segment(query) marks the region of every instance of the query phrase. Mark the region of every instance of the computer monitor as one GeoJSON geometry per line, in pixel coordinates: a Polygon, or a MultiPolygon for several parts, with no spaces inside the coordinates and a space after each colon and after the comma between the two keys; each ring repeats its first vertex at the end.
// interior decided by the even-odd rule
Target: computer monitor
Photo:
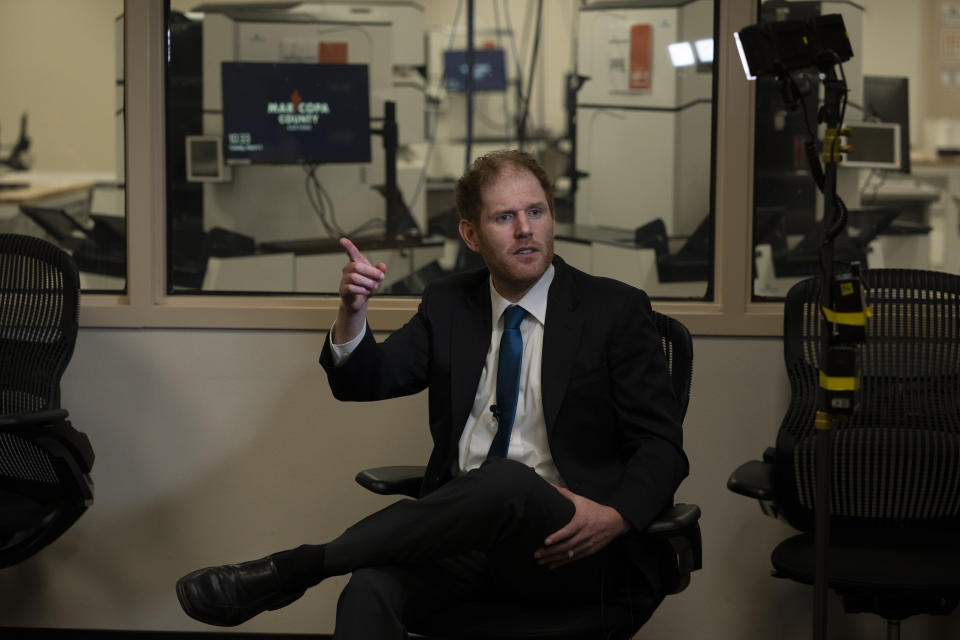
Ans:
{"type": "Polygon", "coordinates": [[[909,135],[909,87],[908,78],[904,77],[874,76],[864,75],[863,116],[864,121],[875,121],[898,124],[900,128],[900,147],[902,156],[900,170],[905,173],[910,173],[910,165],[909,152],[910,148],[909,135]]]}
{"type": "Polygon", "coordinates": [[[222,81],[224,156],[227,165],[251,164],[369,163],[371,156],[368,66],[364,65],[291,63],[222,62],[222,81]]]}
{"type": "Polygon", "coordinates": [[[851,131],[846,138],[846,144],[853,146],[852,150],[846,153],[841,166],[848,167],[900,171],[902,166],[901,132],[899,124],[893,123],[866,122],[846,123],[843,126],[851,131]]]}
{"type": "MultiPolygon", "coordinates": [[[[474,60],[473,91],[502,91],[507,88],[504,51],[500,49],[483,49],[473,51],[474,60]]],[[[444,70],[443,75],[446,91],[451,92],[466,92],[469,66],[467,58],[467,50],[446,50],[444,54],[444,70]]]]}

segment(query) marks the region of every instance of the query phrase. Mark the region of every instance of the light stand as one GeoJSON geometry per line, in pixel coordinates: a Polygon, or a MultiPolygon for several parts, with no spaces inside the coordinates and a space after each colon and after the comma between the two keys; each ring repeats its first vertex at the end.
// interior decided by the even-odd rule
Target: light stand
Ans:
{"type": "Polygon", "coordinates": [[[858,346],[865,337],[865,324],[870,310],[866,308],[858,265],[852,265],[850,274],[836,275],[834,261],[834,240],[846,227],[846,209],[836,192],[838,163],[842,160],[842,153],[851,149],[840,144],[842,120],[847,89],[845,81],[837,78],[835,67],[854,55],[840,15],[832,14],[805,21],[780,21],[746,27],[734,35],[749,79],[764,75],[776,76],[787,108],[794,109],[802,98],[790,72],[813,67],[820,71],[824,87],[824,102],[818,113],[818,122],[826,125],[822,156],[825,167],[822,171],[811,140],[808,153],[811,170],[823,194],[823,241],[820,248],[821,287],[820,292],[821,322],[819,376],[815,422],[815,487],[814,522],[815,556],[813,638],[818,640],[826,639],[829,580],[830,522],[832,501],[834,428],[840,415],[851,414],[855,408],[858,383],[858,346]]]}
{"type": "Polygon", "coordinates": [[[386,235],[391,238],[399,238],[419,235],[419,230],[408,208],[404,202],[397,180],[398,126],[396,116],[396,103],[392,101],[384,101],[384,115],[381,129],[371,129],[371,133],[382,136],[384,155],[385,185],[379,189],[385,200],[386,235]]]}
{"type": "MultiPolygon", "coordinates": [[[[827,623],[828,583],[833,446],[835,416],[825,396],[824,389],[821,385],[818,389],[818,409],[815,420],[816,433],[815,450],[815,547],[814,620],[813,635],[816,640],[826,639],[827,623]]],[[[834,238],[845,222],[841,217],[836,195],[837,167],[841,159],[838,129],[841,123],[841,104],[846,91],[845,83],[838,80],[832,66],[824,73],[825,100],[818,119],[826,124],[827,130],[824,141],[823,156],[825,161],[823,190],[824,214],[823,224],[824,240],[820,250],[821,278],[820,300],[822,309],[836,309],[833,293],[834,269],[834,238]]],[[[833,343],[832,323],[821,313],[821,334],[820,365],[823,372],[833,343]]]]}

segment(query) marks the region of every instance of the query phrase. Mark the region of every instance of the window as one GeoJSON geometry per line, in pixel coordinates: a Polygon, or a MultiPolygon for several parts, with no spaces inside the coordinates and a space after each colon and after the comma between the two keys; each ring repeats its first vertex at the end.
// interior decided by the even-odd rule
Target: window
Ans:
{"type": "MultiPolygon", "coordinates": [[[[170,294],[167,275],[168,229],[165,152],[165,88],[167,68],[168,3],[173,11],[187,11],[190,7],[158,0],[125,2],[125,41],[138,43],[125,50],[125,95],[128,286],[124,295],[84,295],[80,322],[85,326],[153,327],[207,327],[313,330],[331,326],[339,302],[333,295],[199,295],[170,294]]],[[[757,20],[758,10],[755,0],[733,0],[715,4],[717,37],[714,46],[716,85],[713,98],[716,111],[714,181],[713,295],[711,300],[657,300],[655,307],[680,319],[695,333],[719,335],[778,335],[782,332],[780,304],[755,301],[752,296],[753,88],[743,75],[731,33],[757,20]]],[[[572,41],[573,17],[580,3],[543,3],[558,10],[543,15],[551,36],[539,44],[544,50],[535,63],[547,69],[535,76],[543,90],[533,92],[528,114],[537,129],[543,122],[562,129],[565,125],[562,103],[566,81],[563,73],[573,67],[572,61],[550,48],[567,28],[572,41]]],[[[402,325],[413,313],[419,300],[414,296],[377,296],[369,306],[370,322],[377,330],[390,331],[402,325]]],[[[525,37],[518,38],[516,59],[526,60],[533,41],[523,24],[533,21],[537,3],[529,3],[531,18],[513,16],[512,28],[525,37]]],[[[424,3],[427,25],[444,25],[449,43],[450,3],[424,3]]],[[[435,144],[430,165],[450,155],[465,156],[454,132],[452,141],[435,144]]],[[[512,45],[504,41],[507,69],[517,67],[510,60],[512,45]]],[[[562,175],[565,167],[547,164],[556,175],[562,175]]],[[[429,207],[448,206],[440,195],[429,207]]],[[[659,149],[643,148],[640,157],[656,153],[659,149]]],[[[508,27],[501,11],[499,25],[508,27]]],[[[419,91],[403,82],[402,89],[419,91]]],[[[425,130],[436,120],[426,119],[425,130]]],[[[416,183],[408,187],[416,195],[416,183]]],[[[434,112],[432,102],[426,112],[434,112]]]]}
{"type": "Polygon", "coordinates": [[[712,300],[714,269],[715,8],[713,0],[663,2],[654,8],[548,3],[534,16],[534,4],[493,1],[476,4],[475,46],[478,50],[472,117],[467,117],[465,3],[379,3],[337,2],[287,7],[206,4],[201,14],[174,0],[167,16],[166,96],[166,296],[335,294],[345,258],[336,238],[347,234],[373,262],[387,263],[385,296],[417,296],[432,278],[480,263],[459,240],[452,186],[468,158],[492,149],[521,145],[540,157],[557,181],[557,253],[574,266],[635,284],[659,300],[712,300]],[[399,125],[395,150],[380,132],[389,116],[399,125]],[[668,48],[688,50],[689,61],[674,60],[668,48]],[[578,32],[577,60],[571,40],[553,36],[578,32]],[[566,91],[566,103],[543,98],[566,91]],[[584,83],[571,76],[574,64],[584,83]]]}
{"type": "MultiPolygon", "coordinates": [[[[844,124],[851,130],[845,141],[854,147],[837,169],[837,190],[849,212],[847,227],[834,244],[839,263],[857,262],[869,267],[921,268],[960,273],[960,232],[957,195],[960,191],[960,168],[953,156],[960,144],[955,131],[960,104],[960,58],[946,43],[960,28],[949,12],[937,10],[936,3],[903,3],[878,0],[851,2],[785,2],[771,0],[760,5],[760,19],[765,22],[787,19],[810,19],[820,14],[841,13],[852,44],[854,57],[843,66],[848,92],[844,124]]],[[[809,172],[806,147],[812,129],[822,141],[824,126],[816,127],[817,110],[824,93],[820,77],[813,71],[795,73],[798,87],[805,93],[795,110],[788,108],[776,81],[768,77],[756,81],[756,135],[754,210],[754,300],[778,300],[799,279],[818,274],[818,248],[821,241],[823,200],[809,172]]]]}
{"type": "Polygon", "coordinates": [[[123,292],[126,286],[126,232],[124,178],[124,94],[122,60],[123,0],[92,0],[66,1],[49,0],[33,2],[7,2],[0,6],[0,66],[4,92],[0,102],[0,232],[19,233],[43,237],[60,245],[73,255],[81,271],[81,288],[86,292],[100,291],[123,292]]]}

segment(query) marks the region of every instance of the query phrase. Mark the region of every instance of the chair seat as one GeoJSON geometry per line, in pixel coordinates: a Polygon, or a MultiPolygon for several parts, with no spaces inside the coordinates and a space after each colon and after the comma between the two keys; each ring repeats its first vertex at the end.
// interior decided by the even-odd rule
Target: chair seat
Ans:
{"type": "Polygon", "coordinates": [[[558,608],[536,608],[527,604],[468,602],[440,614],[434,614],[430,621],[420,626],[410,625],[413,633],[446,640],[568,640],[592,638],[629,638],[650,614],[632,609],[626,605],[612,606],[581,606],[558,608]]]}
{"type": "MultiPolygon", "coordinates": [[[[875,536],[867,533],[858,538],[832,539],[828,567],[828,585],[840,593],[852,590],[868,590],[879,597],[895,595],[902,598],[923,597],[927,594],[936,598],[944,595],[955,602],[960,593],[960,548],[955,539],[931,539],[930,535],[923,532],[905,533],[895,536],[875,536]]],[[[813,533],[804,533],[787,539],[779,544],[772,553],[772,562],[779,576],[788,578],[807,584],[813,584],[815,575],[815,547],[813,533]]]]}
{"type": "Polygon", "coordinates": [[[20,494],[7,491],[0,489],[0,535],[13,533],[26,528],[34,527],[43,522],[55,511],[55,506],[45,505],[20,494]]]}

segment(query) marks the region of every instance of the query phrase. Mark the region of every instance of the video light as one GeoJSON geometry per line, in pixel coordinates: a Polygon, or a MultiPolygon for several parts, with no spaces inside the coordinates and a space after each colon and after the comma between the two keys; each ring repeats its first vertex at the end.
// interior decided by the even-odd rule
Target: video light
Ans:
{"type": "Polygon", "coordinates": [[[738,48],[748,79],[769,75],[778,76],[806,68],[830,68],[853,57],[852,47],[841,15],[829,14],[809,20],[792,20],[751,25],[735,33],[738,48]]]}

